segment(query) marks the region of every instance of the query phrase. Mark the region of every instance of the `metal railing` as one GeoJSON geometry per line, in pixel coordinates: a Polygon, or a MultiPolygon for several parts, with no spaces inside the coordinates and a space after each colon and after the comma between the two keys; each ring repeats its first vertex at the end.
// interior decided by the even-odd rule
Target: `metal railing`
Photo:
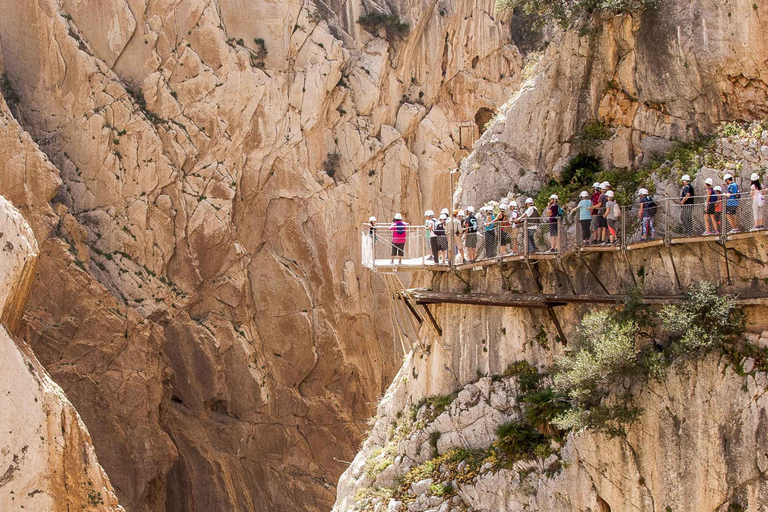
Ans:
{"type": "Polygon", "coordinates": [[[731,233],[766,229],[764,219],[768,219],[768,198],[752,198],[748,191],[736,197],[727,197],[721,193],[713,199],[705,196],[691,197],[685,205],[677,198],[655,200],[653,204],[642,207],[640,203],[619,207],[619,215],[594,212],[589,220],[581,220],[578,209],[571,210],[568,214],[553,219],[546,217],[498,222],[488,227],[479,219],[477,232],[469,232],[465,227],[450,233],[450,222],[446,223],[446,235],[435,236],[429,233],[424,226],[406,226],[397,239],[406,241],[401,245],[394,242],[392,224],[365,225],[362,232],[363,264],[370,268],[399,266],[408,267],[453,266],[482,261],[496,261],[514,256],[523,258],[548,254],[559,257],[568,252],[586,252],[613,247],[617,250],[652,241],[659,241],[668,244],[691,238],[711,237],[715,240],[725,240],[731,233]]]}

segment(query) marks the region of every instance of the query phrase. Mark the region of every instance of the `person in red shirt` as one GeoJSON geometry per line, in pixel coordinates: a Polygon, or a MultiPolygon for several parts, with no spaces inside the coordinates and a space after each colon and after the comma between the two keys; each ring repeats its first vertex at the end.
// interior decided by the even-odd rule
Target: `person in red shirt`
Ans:
{"type": "Polygon", "coordinates": [[[398,264],[402,264],[402,260],[404,253],[404,248],[406,241],[408,224],[404,222],[400,213],[398,213],[394,216],[394,220],[389,229],[392,233],[392,241],[391,264],[395,264],[395,258],[398,258],[398,264]]]}
{"type": "MultiPolygon", "coordinates": [[[[601,184],[597,182],[593,184],[593,192],[590,198],[592,206],[596,206],[599,201],[601,194],[600,186],[601,184]]],[[[597,237],[596,215],[592,215],[592,219],[591,232],[592,230],[591,242],[595,242],[597,237]]]]}

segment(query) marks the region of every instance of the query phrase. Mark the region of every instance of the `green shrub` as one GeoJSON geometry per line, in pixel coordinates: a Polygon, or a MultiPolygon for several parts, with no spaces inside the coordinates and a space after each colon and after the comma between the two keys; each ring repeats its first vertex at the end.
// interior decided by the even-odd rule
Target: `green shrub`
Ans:
{"type": "Polygon", "coordinates": [[[499,426],[496,431],[497,437],[496,446],[503,455],[514,460],[525,460],[537,457],[542,451],[541,445],[549,446],[549,441],[545,436],[528,424],[520,421],[512,421],[499,426]]]}
{"type": "Polygon", "coordinates": [[[501,10],[512,8],[521,8],[526,14],[539,16],[542,23],[553,21],[566,28],[574,19],[583,16],[604,13],[634,13],[658,6],[659,0],[496,0],[496,9],[501,10]]]}
{"type": "Polygon", "coordinates": [[[403,22],[397,14],[387,14],[380,12],[372,12],[359,17],[358,22],[366,31],[373,33],[377,32],[380,28],[384,28],[389,39],[396,36],[404,37],[410,32],[410,26],[407,22],[403,22]]]}
{"type": "Polygon", "coordinates": [[[509,364],[503,373],[503,377],[515,377],[522,394],[533,392],[537,388],[541,378],[540,372],[527,361],[521,360],[509,364]]]}
{"type": "Polygon", "coordinates": [[[526,422],[535,428],[544,435],[552,437],[559,433],[552,423],[555,418],[565,413],[568,409],[569,405],[565,398],[550,387],[544,389],[530,393],[521,397],[521,401],[525,404],[524,415],[526,422]]]}
{"type": "Polygon", "coordinates": [[[744,332],[744,317],[732,297],[718,293],[717,285],[707,282],[701,282],[692,286],[686,294],[686,298],[681,305],[668,306],[662,309],[661,314],[664,328],[673,335],[673,341],[671,345],[674,355],[689,354],[721,347],[724,342],[740,335],[744,332]]]}

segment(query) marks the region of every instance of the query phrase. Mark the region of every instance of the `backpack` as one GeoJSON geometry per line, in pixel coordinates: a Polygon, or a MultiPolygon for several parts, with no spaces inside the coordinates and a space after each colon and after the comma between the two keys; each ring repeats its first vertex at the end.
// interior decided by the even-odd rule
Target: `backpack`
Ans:
{"type": "Polygon", "coordinates": [[[621,209],[618,203],[614,202],[613,209],[613,214],[616,219],[618,219],[621,215],[621,209]]]}
{"type": "Polygon", "coordinates": [[[652,197],[648,196],[648,200],[645,204],[644,209],[647,210],[650,216],[655,216],[656,212],[657,205],[655,201],[652,197]]]}
{"type": "Polygon", "coordinates": [[[398,223],[396,228],[395,231],[398,235],[403,235],[406,233],[405,224],[403,223],[398,223]]]}
{"type": "Polygon", "coordinates": [[[434,230],[434,234],[437,236],[441,236],[445,235],[446,231],[444,222],[439,222],[435,225],[434,230]]]}
{"type": "Polygon", "coordinates": [[[562,217],[564,216],[564,212],[560,205],[558,205],[557,208],[557,217],[562,217]]]}

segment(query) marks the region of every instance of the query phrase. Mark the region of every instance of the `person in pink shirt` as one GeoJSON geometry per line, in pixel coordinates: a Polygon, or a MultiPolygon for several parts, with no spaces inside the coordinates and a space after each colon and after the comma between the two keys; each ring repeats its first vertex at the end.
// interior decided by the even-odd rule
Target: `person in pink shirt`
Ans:
{"type": "Polygon", "coordinates": [[[395,258],[398,258],[398,264],[402,264],[402,260],[404,253],[404,248],[406,240],[408,223],[403,222],[401,213],[397,213],[394,217],[394,220],[389,229],[392,233],[392,241],[391,264],[395,264],[395,258]]]}

